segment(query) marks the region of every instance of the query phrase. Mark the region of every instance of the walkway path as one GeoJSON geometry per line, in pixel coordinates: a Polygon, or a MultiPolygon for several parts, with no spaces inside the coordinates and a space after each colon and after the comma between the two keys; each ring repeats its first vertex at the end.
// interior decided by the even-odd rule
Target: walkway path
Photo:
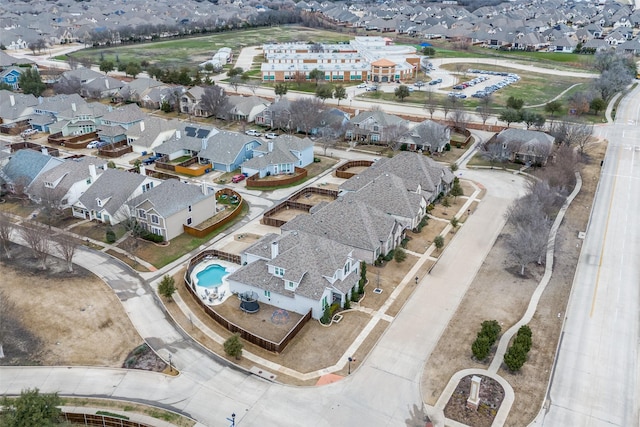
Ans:
{"type": "Polygon", "coordinates": [[[502,377],[498,373],[503,361],[508,345],[521,326],[528,324],[537,310],[538,303],[551,278],[553,270],[553,262],[555,250],[555,241],[558,230],[571,203],[580,191],[582,184],[580,175],[576,172],[576,185],[572,192],[566,200],[555,219],[550,231],[547,246],[545,265],[545,273],[533,293],[528,306],[522,318],[503,334],[499,342],[496,352],[488,369],[468,369],[460,371],[454,374],[434,406],[427,405],[427,412],[435,426],[443,426],[451,421],[445,418],[444,410],[458,384],[463,377],[470,375],[476,375],[489,377],[499,382],[505,391],[505,397],[493,422],[493,426],[503,426],[515,398],[514,392],[510,384],[502,377]]]}

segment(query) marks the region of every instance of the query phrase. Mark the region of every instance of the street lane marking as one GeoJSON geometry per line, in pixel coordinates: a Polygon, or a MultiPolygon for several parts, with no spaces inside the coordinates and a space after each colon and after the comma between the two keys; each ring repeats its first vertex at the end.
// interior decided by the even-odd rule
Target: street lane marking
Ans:
{"type": "MultiPolygon", "coordinates": [[[[603,237],[603,241],[600,255],[598,265],[598,269],[594,291],[592,299],[592,303],[589,317],[592,318],[595,307],[597,293],[599,285],[600,276],[603,256],[606,244],[606,238],[607,236],[610,217],[615,190],[617,182],[617,174],[614,174],[614,181],[612,187],[611,194],[607,216],[605,229],[603,237]]],[[[620,160],[620,147],[618,147],[618,154],[615,171],[617,171],[619,166],[620,160]]]]}

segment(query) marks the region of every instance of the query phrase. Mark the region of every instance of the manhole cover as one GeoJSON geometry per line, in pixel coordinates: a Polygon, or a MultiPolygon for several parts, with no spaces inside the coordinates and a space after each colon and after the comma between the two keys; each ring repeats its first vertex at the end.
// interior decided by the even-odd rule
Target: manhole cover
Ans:
{"type": "Polygon", "coordinates": [[[379,288],[375,288],[373,291],[373,293],[380,294],[383,292],[383,289],[379,288]]]}

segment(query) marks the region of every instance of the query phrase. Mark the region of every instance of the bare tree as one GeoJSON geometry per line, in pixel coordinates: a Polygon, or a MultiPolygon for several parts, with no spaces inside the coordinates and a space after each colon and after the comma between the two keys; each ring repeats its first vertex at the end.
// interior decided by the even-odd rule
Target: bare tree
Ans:
{"type": "Polygon", "coordinates": [[[63,77],[57,82],[53,86],[56,93],[61,94],[80,94],[82,86],[81,80],[75,76],[71,76],[67,77],[63,77]]]}
{"type": "Polygon", "coordinates": [[[520,268],[520,274],[524,275],[526,266],[531,262],[540,261],[545,246],[548,238],[548,230],[541,227],[537,227],[533,224],[520,224],[515,226],[515,230],[509,237],[507,241],[510,251],[511,256],[516,260],[520,268]]]}
{"type": "Polygon", "coordinates": [[[300,87],[302,83],[306,82],[306,75],[304,72],[300,71],[296,71],[293,76],[293,79],[296,83],[298,87],[300,87]]]}
{"type": "Polygon", "coordinates": [[[13,224],[10,219],[6,214],[0,212],[0,245],[4,251],[6,255],[7,259],[11,259],[10,246],[11,240],[10,240],[13,229],[13,224]]]}
{"type": "Polygon", "coordinates": [[[458,129],[465,129],[469,118],[466,112],[462,108],[458,106],[452,112],[451,116],[454,127],[458,129]]]}
{"type": "Polygon", "coordinates": [[[426,93],[426,98],[424,107],[430,114],[430,119],[433,119],[433,115],[437,109],[437,103],[435,99],[435,95],[431,89],[429,89],[426,93]]]}
{"type": "Polygon", "coordinates": [[[53,225],[64,215],[64,208],[63,204],[67,201],[63,199],[66,194],[66,190],[58,187],[54,188],[49,188],[44,186],[39,189],[39,196],[40,214],[44,217],[45,223],[50,230],[53,225]]]}
{"type": "Polygon", "coordinates": [[[50,246],[49,234],[45,228],[32,222],[24,222],[20,232],[21,236],[32,250],[34,257],[40,261],[40,267],[43,271],[47,268],[46,264],[49,254],[49,244],[50,246]]]}
{"type": "Polygon", "coordinates": [[[250,89],[253,94],[254,95],[255,95],[257,90],[260,86],[260,82],[258,80],[254,79],[250,79],[246,82],[246,86],[250,89]]]}
{"type": "Polygon", "coordinates": [[[399,141],[402,136],[407,133],[408,129],[408,125],[403,122],[391,125],[385,127],[383,134],[381,137],[383,141],[387,146],[393,150],[398,150],[400,142],[399,141]]]}
{"type": "Polygon", "coordinates": [[[77,239],[65,233],[61,233],[53,239],[57,245],[57,247],[67,265],[67,272],[73,272],[73,258],[79,243],[77,239]]]}
{"type": "Polygon", "coordinates": [[[6,338],[10,328],[11,319],[17,314],[17,311],[15,305],[9,298],[7,294],[0,288],[0,359],[5,357],[3,348],[4,342],[6,338]]]}
{"type": "Polygon", "coordinates": [[[238,87],[242,81],[243,81],[241,76],[239,75],[235,75],[230,78],[229,81],[230,86],[234,89],[234,92],[238,93],[238,87]]]}
{"type": "Polygon", "coordinates": [[[321,114],[325,107],[322,101],[317,98],[302,98],[291,102],[291,112],[292,128],[297,129],[307,134],[320,125],[321,114]]]}
{"type": "Polygon", "coordinates": [[[229,104],[228,97],[224,90],[219,86],[213,85],[215,86],[207,86],[204,90],[199,103],[201,109],[214,116],[214,120],[226,114],[229,108],[229,104]]]}
{"type": "Polygon", "coordinates": [[[549,132],[556,140],[555,142],[559,145],[577,146],[579,149],[581,154],[584,154],[584,149],[590,140],[593,133],[593,125],[582,122],[556,121],[550,127],[549,132]]]}
{"type": "Polygon", "coordinates": [[[503,147],[499,142],[492,142],[488,141],[482,145],[481,150],[481,156],[490,162],[491,168],[493,168],[496,163],[504,163],[508,159],[508,155],[506,151],[503,147]]]}

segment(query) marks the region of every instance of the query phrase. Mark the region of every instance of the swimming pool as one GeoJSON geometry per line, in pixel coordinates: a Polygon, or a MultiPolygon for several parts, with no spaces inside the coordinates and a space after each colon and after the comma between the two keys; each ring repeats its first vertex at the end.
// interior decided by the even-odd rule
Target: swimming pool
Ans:
{"type": "Polygon", "coordinates": [[[215,288],[219,287],[222,283],[222,278],[229,273],[226,268],[218,264],[211,264],[196,274],[197,281],[197,285],[202,287],[209,288],[215,288]]]}

